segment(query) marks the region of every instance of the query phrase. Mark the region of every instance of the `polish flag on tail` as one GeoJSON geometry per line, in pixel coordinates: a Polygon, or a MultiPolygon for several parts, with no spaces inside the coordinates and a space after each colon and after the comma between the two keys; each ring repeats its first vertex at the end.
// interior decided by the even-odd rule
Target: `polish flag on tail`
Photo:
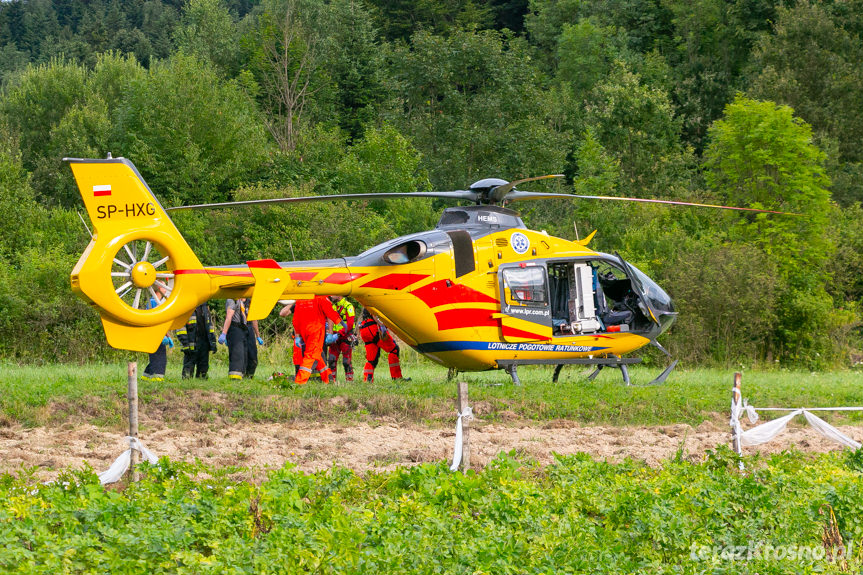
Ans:
{"type": "Polygon", "coordinates": [[[111,196],[111,185],[93,185],[93,193],[94,197],[107,196],[111,196]]]}

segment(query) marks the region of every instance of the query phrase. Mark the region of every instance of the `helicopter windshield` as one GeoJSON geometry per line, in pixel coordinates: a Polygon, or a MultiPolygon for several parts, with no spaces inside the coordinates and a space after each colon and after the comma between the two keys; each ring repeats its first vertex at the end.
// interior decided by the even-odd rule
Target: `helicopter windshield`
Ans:
{"type": "Polygon", "coordinates": [[[649,301],[651,306],[656,310],[660,312],[674,312],[674,307],[670,296],[649,277],[633,265],[627,262],[628,266],[635,273],[631,280],[636,282],[641,292],[649,301]]]}

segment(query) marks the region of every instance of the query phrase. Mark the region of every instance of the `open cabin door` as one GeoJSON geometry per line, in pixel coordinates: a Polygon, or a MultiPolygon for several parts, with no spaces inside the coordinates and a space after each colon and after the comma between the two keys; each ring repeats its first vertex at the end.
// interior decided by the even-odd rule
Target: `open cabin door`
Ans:
{"type": "Polygon", "coordinates": [[[644,315],[652,322],[657,325],[660,325],[657,314],[651,305],[649,300],[644,293],[644,289],[639,280],[638,276],[630,265],[616,252],[615,253],[628,279],[630,280],[632,292],[637,296],[639,307],[644,315]]]}
{"type": "Polygon", "coordinates": [[[498,268],[501,309],[501,313],[494,316],[500,319],[503,339],[508,342],[542,341],[551,339],[552,335],[551,308],[550,304],[548,275],[545,266],[530,263],[503,264],[498,268]]]}

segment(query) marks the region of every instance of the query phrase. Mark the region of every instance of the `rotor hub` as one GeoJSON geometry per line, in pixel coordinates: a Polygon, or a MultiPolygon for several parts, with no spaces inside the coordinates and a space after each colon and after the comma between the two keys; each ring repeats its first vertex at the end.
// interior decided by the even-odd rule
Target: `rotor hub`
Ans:
{"type": "Polygon", "coordinates": [[[150,288],[156,281],[156,269],[149,261],[141,261],[134,265],[131,271],[131,280],[135,287],[142,289],[150,288]]]}

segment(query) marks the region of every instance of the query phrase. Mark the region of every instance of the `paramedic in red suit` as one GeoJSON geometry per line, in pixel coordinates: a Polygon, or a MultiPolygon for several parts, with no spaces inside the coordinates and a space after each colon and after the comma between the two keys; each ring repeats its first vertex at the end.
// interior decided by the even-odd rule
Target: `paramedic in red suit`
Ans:
{"type": "Polygon", "coordinates": [[[313,370],[321,364],[321,378],[324,383],[329,383],[330,370],[322,360],[322,354],[326,333],[326,323],[327,319],[331,320],[335,326],[341,328],[341,318],[330,301],[326,296],[316,296],[311,300],[297,300],[294,307],[292,322],[295,334],[301,338],[304,346],[302,362],[295,378],[295,384],[306,384],[313,370]]]}
{"type": "MultiPolygon", "coordinates": [[[[302,363],[305,349],[305,345],[301,337],[294,331],[292,334],[293,338],[292,349],[292,362],[296,376],[302,363]]],[[[295,306],[295,300],[279,300],[284,306],[279,313],[280,317],[286,317],[293,314],[295,306]]],[[[313,370],[313,375],[315,371],[320,372],[320,363],[313,370]]],[[[322,360],[327,358],[322,358],[322,360]]]]}
{"type": "Polygon", "coordinates": [[[374,371],[378,361],[381,349],[388,353],[388,357],[390,373],[393,380],[409,381],[409,378],[403,378],[400,366],[399,348],[389,331],[377,322],[368,311],[364,310],[359,332],[361,338],[365,344],[366,357],[367,361],[364,368],[363,382],[373,382],[374,371]]]}

